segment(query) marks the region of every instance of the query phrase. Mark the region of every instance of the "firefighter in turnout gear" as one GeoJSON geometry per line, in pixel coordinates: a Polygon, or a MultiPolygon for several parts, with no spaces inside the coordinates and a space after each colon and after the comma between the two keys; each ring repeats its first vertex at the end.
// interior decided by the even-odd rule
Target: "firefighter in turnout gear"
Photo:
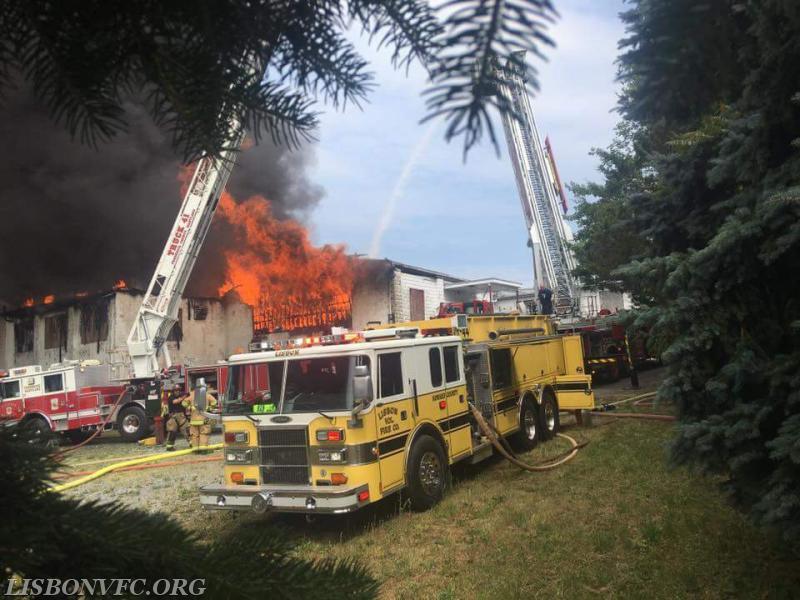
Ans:
{"type": "Polygon", "coordinates": [[[190,443],[193,448],[208,446],[209,442],[209,436],[212,430],[212,419],[207,416],[207,412],[213,412],[217,410],[218,402],[211,388],[207,388],[203,378],[198,378],[191,393],[184,397],[182,404],[189,416],[189,429],[190,443]]]}
{"type": "Polygon", "coordinates": [[[167,451],[174,451],[176,439],[179,433],[189,441],[189,423],[183,405],[183,397],[179,394],[172,392],[164,392],[166,395],[166,402],[162,403],[162,417],[166,418],[165,427],[167,433],[167,437],[165,446],[167,451]]]}

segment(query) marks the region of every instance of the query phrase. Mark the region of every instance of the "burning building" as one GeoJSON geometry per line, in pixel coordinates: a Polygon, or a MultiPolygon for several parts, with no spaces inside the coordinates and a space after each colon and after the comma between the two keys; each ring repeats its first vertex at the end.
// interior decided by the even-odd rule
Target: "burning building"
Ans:
{"type": "MultiPolygon", "coordinates": [[[[118,286],[107,291],[63,297],[48,297],[35,301],[31,299],[21,307],[4,310],[0,315],[0,366],[7,368],[36,364],[46,366],[66,360],[96,359],[111,366],[112,377],[122,379],[129,377],[130,363],[126,341],[143,296],[143,291],[118,286]]],[[[222,298],[183,298],[178,320],[166,343],[174,363],[192,365],[210,364],[246,348],[252,337],[252,309],[230,294],[222,298]]]]}
{"type": "MultiPolygon", "coordinates": [[[[500,295],[512,296],[521,284],[494,278],[472,281],[440,272],[387,259],[370,259],[352,256],[349,260],[351,287],[329,297],[328,301],[316,299],[310,303],[284,304],[271,302],[268,296],[260,298],[254,310],[254,332],[257,338],[283,333],[287,335],[296,334],[324,334],[330,331],[331,325],[357,330],[364,329],[370,324],[422,320],[436,316],[442,303],[467,302],[477,299],[496,303],[500,295]]],[[[308,284],[314,286],[314,279],[308,284]]]]}

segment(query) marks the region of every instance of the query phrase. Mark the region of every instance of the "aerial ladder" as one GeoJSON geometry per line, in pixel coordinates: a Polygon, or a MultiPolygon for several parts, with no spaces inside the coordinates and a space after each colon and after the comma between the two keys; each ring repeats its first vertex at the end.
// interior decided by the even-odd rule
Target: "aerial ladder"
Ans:
{"type": "MultiPolygon", "coordinates": [[[[533,256],[534,283],[536,288],[545,287],[553,291],[553,303],[559,313],[573,312],[577,304],[579,291],[572,275],[575,263],[569,247],[572,233],[564,218],[567,210],[566,200],[548,140],[545,148],[541,144],[523,74],[513,61],[509,60],[505,66],[496,65],[499,81],[498,92],[510,104],[512,111],[503,113],[503,125],[528,232],[533,256]]],[[[524,51],[514,55],[518,65],[524,62],[524,51]]]]}
{"type": "Polygon", "coordinates": [[[163,369],[172,366],[165,340],[177,319],[183,293],[211,223],[221,195],[226,185],[234,165],[237,153],[244,139],[244,129],[237,117],[229,119],[228,132],[229,145],[216,157],[206,155],[199,160],[174,223],[127,340],[134,380],[152,378],[162,371],[158,357],[163,356],[163,369]]]}

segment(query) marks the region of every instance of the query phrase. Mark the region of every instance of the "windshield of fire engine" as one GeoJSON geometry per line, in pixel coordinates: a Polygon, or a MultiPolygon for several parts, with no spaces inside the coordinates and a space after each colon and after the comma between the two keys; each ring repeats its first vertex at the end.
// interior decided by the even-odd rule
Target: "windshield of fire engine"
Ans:
{"type": "Polygon", "coordinates": [[[296,358],[285,361],[232,366],[229,386],[225,397],[224,414],[266,414],[340,411],[353,409],[353,373],[357,365],[369,365],[368,357],[361,355],[311,358],[296,358]]]}

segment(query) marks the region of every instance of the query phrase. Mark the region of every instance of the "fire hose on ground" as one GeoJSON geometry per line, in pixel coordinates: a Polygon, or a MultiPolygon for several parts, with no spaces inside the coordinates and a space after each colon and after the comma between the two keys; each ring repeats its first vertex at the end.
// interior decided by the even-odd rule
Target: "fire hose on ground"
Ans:
{"type": "MultiPolygon", "coordinates": [[[[217,462],[222,460],[222,455],[216,456],[206,456],[201,458],[177,461],[168,461],[152,464],[134,465],[117,469],[117,473],[152,469],[203,463],[206,462],[217,462]]],[[[60,480],[73,478],[90,474],[95,471],[87,470],[85,471],[62,472],[53,476],[53,479],[60,480]]]]}
{"type": "Polygon", "coordinates": [[[572,447],[564,456],[546,464],[530,465],[521,461],[505,448],[501,443],[497,435],[490,427],[479,410],[470,402],[469,407],[479,427],[499,453],[517,467],[528,471],[537,472],[550,470],[559,466],[574,458],[577,454],[579,449],[587,444],[586,443],[580,444],[573,438],[563,433],[556,433],[557,436],[565,439],[571,443],[572,447]]]}
{"type": "MultiPolygon", "coordinates": [[[[678,420],[674,415],[647,413],[624,413],[612,412],[605,410],[600,411],[595,410],[588,413],[595,416],[615,418],[621,418],[651,420],[669,422],[678,420]]],[[[656,396],[657,391],[637,395],[614,402],[604,404],[603,407],[615,407],[622,404],[631,403],[635,406],[639,406],[646,402],[651,403],[650,399],[656,396]]]]}
{"type": "MultiPolygon", "coordinates": [[[[561,456],[555,458],[553,462],[542,464],[530,465],[519,460],[513,453],[502,438],[485,419],[482,414],[471,402],[469,407],[479,427],[483,433],[490,441],[495,449],[510,462],[521,469],[534,472],[545,471],[555,468],[567,462],[576,456],[580,448],[586,446],[589,442],[579,443],[573,438],[563,433],[557,433],[556,435],[569,441],[572,447],[561,456]]],[[[648,413],[611,413],[600,411],[588,411],[593,415],[614,417],[663,421],[676,421],[676,416],[648,413]]],[[[657,392],[647,392],[608,404],[605,406],[615,406],[631,402],[636,406],[645,401],[655,396],[657,392]]]]}
{"type": "Polygon", "coordinates": [[[50,487],[48,491],[61,492],[79,486],[98,478],[108,473],[128,467],[154,462],[191,454],[196,452],[221,449],[223,446],[222,442],[194,448],[190,448],[178,451],[166,452],[119,462],[109,465],[80,478],[66,483],[50,487]]]}

